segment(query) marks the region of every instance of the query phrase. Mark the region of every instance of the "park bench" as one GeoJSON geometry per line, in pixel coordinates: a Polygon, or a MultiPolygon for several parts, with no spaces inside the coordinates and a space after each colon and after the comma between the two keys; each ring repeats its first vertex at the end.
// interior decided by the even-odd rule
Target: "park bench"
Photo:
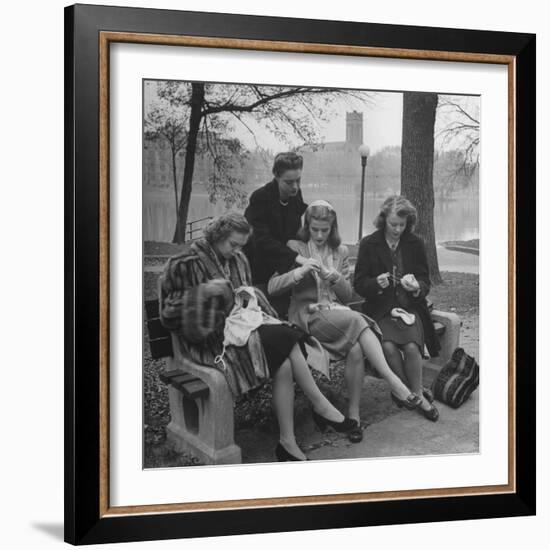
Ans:
{"type": "MultiPolygon", "coordinates": [[[[159,303],[158,299],[146,301],[145,306],[150,348],[152,359],[166,359],[166,369],[160,373],[160,378],[168,387],[170,414],[171,420],[166,428],[168,440],[177,451],[192,454],[206,464],[219,464],[242,463],[241,449],[234,443],[234,430],[233,397],[224,375],[217,369],[197,364],[182,354],[175,335],[163,327],[160,320],[159,303]]],[[[460,324],[459,317],[454,313],[432,310],[432,316],[441,346],[440,357],[425,362],[425,368],[438,371],[451,356],[453,351],[459,346],[460,324]]],[[[357,302],[351,306],[357,308],[357,302]]]]}

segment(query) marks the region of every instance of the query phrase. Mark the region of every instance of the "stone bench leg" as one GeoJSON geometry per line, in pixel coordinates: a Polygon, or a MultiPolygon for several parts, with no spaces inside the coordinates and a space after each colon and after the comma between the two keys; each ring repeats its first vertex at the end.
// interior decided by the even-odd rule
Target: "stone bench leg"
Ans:
{"type": "Polygon", "coordinates": [[[234,420],[233,409],[234,405],[231,393],[223,374],[213,369],[197,366],[181,357],[173,359],[171,368],[181,368],[202,379],[209,388],[209,395],[193,399],[186,398],[182,392],[172,386],[168,387],[171,421],[167,427],[167,437],[177,451],[192,454],[206,464],[229,464],[242,462],[241,449],[234,442],[234,420]]]}

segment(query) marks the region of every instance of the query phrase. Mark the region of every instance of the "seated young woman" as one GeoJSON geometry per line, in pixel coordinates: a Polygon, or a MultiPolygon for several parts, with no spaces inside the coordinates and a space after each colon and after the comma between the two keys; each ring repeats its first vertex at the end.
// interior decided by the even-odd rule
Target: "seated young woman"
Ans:
{"type": "Polygon", "coordinates": [[[413,234],[418,212],[408,199],[397,195],[386,198],[375,221],[376,231],[361,240],[355,272],[354,287],[357,293],[365,298],[363,311],[378,322],[383,334],[383,348],[386,358],[392,369],[411,390],[422,398],[418,409],[429,421],[438,421],[439,413],[433,402],[433,396],[422,385],[423,353],[425,344],[431,356],[437,356],[440,347],[426,301],[426,297],[430,289],[430,276],[425,246],[421,238],[413,234]]]}
{"type": "Polygon", "coordinates": [[[165,327],[177,333],[181,349],[199,364],[214,366],[221,364],[216,359],[223,355],[223,371],[234,394],[240,395],[260,385],[271,376],[273,380],[273,404],[280,431],[280,440],[274,452],[279,461],[307,460],[296,441],[294,431],[294,381],[298,384],[312,403],[314,414],[340,431],[348,431],[356,426],[356,422],[344,416],[326,399],[317,386],[301,349],[303,340],[310,337],[301,330],[279,322],[275,318],[276,314],[264,295],[259,290],[254,290],[259,306],[271,319],[251,331],[245,345],[224,345],[224,331],[227,315],[231,309],[236,288],[251,286],[250,268],[246,257],[241,250],[250,236],[251,227],[244,216],[231,212],[214,219],[205,229],[204,237],[186,245],[182,253],[170,259],[165,267],[160,284],[161,320],[165,327]],[[221,304],[215,316],[205,315],[205,303],[211,303],[213,296],[221,304]],[[213,319],[208,327],[205,319],[213,319]]]}
{"type": "Polygon", "coordinates": [[[348,416],[357,421],[357,427],[347,434],[352,443],[361,441],[363,436],[360,426],[360,399],[364,374],[364,357],[389,384],[394,398],[404,406],[411,409],[418,406],[420,398],[412,393],[392,371],[386,362],[379,338],[381,333],[374,321],[365,315],[350,309],[346,304],[352,300],[353,290],[349,278],[348,248],[342,244],[339,236],[336,212],[328,202],[319,199],[310,204],[305,213],[304,227],[298,232],[298,240],[290,240],[287,245],[300,255],[313,261],[284,273],[273,275],[268,284],[268,293],[274,295],[292,290],[289,312],[289,320],[318,339],[333,360],[345,360],[345,374],[349,403],[348,416]]]}

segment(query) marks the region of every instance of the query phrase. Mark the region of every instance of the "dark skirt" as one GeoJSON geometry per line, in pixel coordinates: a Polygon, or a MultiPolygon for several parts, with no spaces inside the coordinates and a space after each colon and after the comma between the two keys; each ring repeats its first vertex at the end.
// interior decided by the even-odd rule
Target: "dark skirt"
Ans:
{"type": "MultiPolygon", "coordinates": [[[[273,377],[281,365],[288,357],[296,343],[302,344],[309,335],[297,327],[292,327],[285,324],[275,324],[271,325],[267,324],[260,326],[257,330],[259,334],[266,358],[271,377],[273,377]]],[[[301,345],[302,352],[305,353],[304,345],[301,345]]]]}
{"type": "Polygon", "coordinates": [[[418,315],[415,315],[415,321],[413,325],[408,325],[400,318],[393,318],[389,312],[378,323],[383,335],[382,340],[392,342],[398,346],[402,346],[408,343],[414,342],[418,345],[421,355],[423,355],[424,345],[424,333],[422,324],[418,315]]]}

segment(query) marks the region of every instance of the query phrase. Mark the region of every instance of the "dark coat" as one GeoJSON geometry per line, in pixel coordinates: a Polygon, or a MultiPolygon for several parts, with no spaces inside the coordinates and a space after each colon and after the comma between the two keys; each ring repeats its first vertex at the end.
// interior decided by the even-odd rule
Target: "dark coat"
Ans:
{"type": "MultiPolygon", "coordinates": [[[[394,306],[394,295],[392,286],[382,290],[375,278],[386,271],[391,273],[393,264],[389,247],[386,242],[383,230],[379,230],[361,240],[354,277],[354,290],[365,299],[363,309],[365,313],[378,321],[392,310],[394,306]]],[[[404,273],[413,273],[420,285],[420,294],[416,297],[409,293],[405,293],[407,302],[403,307],[419,316],[423,326],[426,345],[431,356],[437,356],[440,346],[426,301],[426,297],[430,289],[430,278],[425,246],[421,238],[412,233],[408,233],[401,237],[399,246],[401,251],[404,273]]]]}
{"type": "Polygon", "coordinates": [[[284,273],[290,270],[294,263],[297,254],[285,245],[288,241],[296,238],[297,231],[301,226],[301,218],[307,207],[299,190],[296,196],[290,198],[287,206],[282,206],[279,201],[278,182],[274,179],[251,194],[249,202],[244,214],[253,228],[253,234],[244,250],[250,262],[254,284],[266,284],[274,272],[284,273]]]}

